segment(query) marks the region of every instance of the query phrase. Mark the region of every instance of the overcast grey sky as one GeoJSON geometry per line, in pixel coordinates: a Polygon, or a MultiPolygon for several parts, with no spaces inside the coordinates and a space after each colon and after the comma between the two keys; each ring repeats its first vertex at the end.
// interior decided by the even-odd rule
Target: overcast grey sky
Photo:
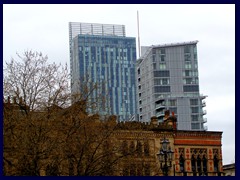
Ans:
{"type": "Polygon", "coordinates": [[[126,35],[137,39],[137,10],[139,11],[140,25],[140,42],[142,46],[181,42],[199,40],[198,47],[198,56],[200,93],[208,96],[206,99],[207,121],[208,131],[223,131],[222,141],[223,157],[223,164],[227,164],[235,162],[235,62],[235,5],[230,5],[226,4],[218,5],[212,4],[202,5],[172,5],[157,4],[149,5],[145,4],[141,5],[133,4],[123,5],[58,5],[54,4],[40,5],[31,5],[19,4],[17,5],[3,5],[3,61],[9,61],[11,57],[16,58],[16,52],[22,53],[26,50],[40,51],[44,54],[48,56],[51,62],[67,63],[69,66],[69,47],[68,22],[81,22],[111,24],[122,24],[126,26],[126,35]]]}

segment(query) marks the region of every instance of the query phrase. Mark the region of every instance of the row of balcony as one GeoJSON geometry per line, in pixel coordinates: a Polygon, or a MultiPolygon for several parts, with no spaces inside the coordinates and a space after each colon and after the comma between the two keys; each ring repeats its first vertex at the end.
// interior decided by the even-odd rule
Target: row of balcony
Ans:
{"type": "Polygon", "coordinates": [[[156,104],[155,108],[156,110],[159,109],[164,109],[165,107],[165,105],[163,104],[156,104]]]}

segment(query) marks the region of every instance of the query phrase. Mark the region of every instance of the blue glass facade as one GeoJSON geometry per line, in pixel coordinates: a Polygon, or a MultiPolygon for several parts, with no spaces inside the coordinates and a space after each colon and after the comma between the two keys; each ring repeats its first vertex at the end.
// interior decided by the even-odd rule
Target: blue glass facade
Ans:
{"type": "MultiPolygon", "coordinates": [[[[94,101],[100,96],[106,99],[105,103],[99,103],[97,109],[100,113],[110,115],[117,115],[121,121],[128,120],[136,114],[135,70],[136,54],[136,39],[132,37],[109,36],[91,35],[84,35],[80,34],[72,40],[71,46],[71,61],[72,67],[71,72],[73,85],[77,80],[81,79],[84,81],[90,81],[95,83],[98,85],[98,89],[94,91],[91,95],[90,101],[94,101]]],[[[72,85],[72,92],[75,93],[79,92],[79,87],[72,85]]]]}

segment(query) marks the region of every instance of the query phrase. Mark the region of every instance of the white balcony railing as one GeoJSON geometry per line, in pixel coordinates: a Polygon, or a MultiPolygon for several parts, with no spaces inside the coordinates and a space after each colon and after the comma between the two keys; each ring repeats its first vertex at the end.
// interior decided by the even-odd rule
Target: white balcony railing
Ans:
{"type": "Polygon", "coordinates": [[[158,104],[154,107],[157,109],[165,108],[165,105],[162,104],[158,104]]]}
{"type": "Polygon", "coordinates": [[[157,112],[156,115],[157,117],[164,116],[164,112],[157,112]]]}
{"type": "Polygon", "coordinates": [[[203,118],[203,123],[206,123],[207,122],[207,118],[203,118]]]}

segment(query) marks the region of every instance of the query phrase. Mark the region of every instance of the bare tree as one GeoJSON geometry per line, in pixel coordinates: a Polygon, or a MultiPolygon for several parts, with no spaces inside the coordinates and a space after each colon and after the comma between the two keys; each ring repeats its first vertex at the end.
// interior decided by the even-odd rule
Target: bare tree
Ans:
{"type": "Polygon", "coordinates": [[[22,56],[18,55],[18,60],[12,59],[10,62],[6,62],[6,65],[4,69],[3,89],[5,102],[4,103],[4,127],[3,131],[4,135],[4,168],[6,175],[40,175],[40,170],[42,169],[44,160],[52,156],[54,151],[59,148],[58,139],[52,136],[51,134],[54,128],[54,123],[56,119],[49,115],[54,113],[49,110],[56,106],[62,108],[69,106],[70,102],[69,76],[67,66],[56,65],[55,63],[51,64],[47,62],[48,58],[41,53],[29,51],[25,51],[22,56]]]}
{"type": "Polygon", "coordinates": [[[116,120],[111,116],[100,117],[96,114],[90,116],[87,111],[88,108],[96,108],[95,104],[100,104],[92,99],[90,104],[89,99],[92,92],[98,88],[96,84],[90,81],[82,85],[81,91],[72,95],[70,93],[67,66],[56,65],[55,63],[51,64],[47,62],[48,58],[37,52],[27,51],[22,56],[18,55],[19,61],[13,59],[8,63],[4,69],[4,79],[3,83],[5,100],[4,105],[4,175],[41,175],[42,169],[48,175],[112,175],[116,168],[117,162],[122,156],[116,156],[120,148],[116,142],[111,138],[116,126],[116,120]],[[71,101],[75,103],[70,104],[71,101]]]}
{"type": "Polygon", "coordinates": [[[19,60],[12,59],[10,63],[6,62],[6,66],[4,70],[4,77],[3,81],[4,91],[4,97],[7,98],[8,96],[15,97],[18,102],[21,102],[27,105],[31,111],[38,110],[48,107],[54,104],[55,105],[61,106],[65,105],[68,101],[70,91],[69,86],[69,76],[67,68],[67,65],[63,66],[55,64],[56,63],[51,64],[47,62],[48,58],[47,56],[42,55],[42,53],[34,52],[30,51],[26,51],[21,57],[18,53],[19,60]]]}

